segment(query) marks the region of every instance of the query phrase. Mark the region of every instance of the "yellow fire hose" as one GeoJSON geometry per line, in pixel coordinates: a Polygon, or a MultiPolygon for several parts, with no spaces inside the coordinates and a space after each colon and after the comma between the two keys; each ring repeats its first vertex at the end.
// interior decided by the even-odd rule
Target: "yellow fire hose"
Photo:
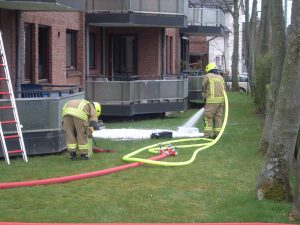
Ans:
{"type": "Polygon", "coordinates": [[[187,165],[193,162],[199,152],[210,147],[214,145],[218,142],[222,135],[225,129],[227,123],[228,117],[228,100],[227,95],[225,91],[223,91],[223,93],[225,101],[225,111],[223,124],[220,132],[218,136],[214,140],[206,138],[192,138],[182,139],[167,141],[157,144],[150,145],[139,149],[133,152],[126,155],[122,158],[124,161],[133,162],[137,162],[154,165],[163,166],[180,166],[187,165]],[[147,159],[132,157],[144,151],[148,150],[149,152],[157,154],[161,148],[160,146],[168,145],[176,143],[190,142],[192,141],[200,141],[203,143],[191,144],[181,145],[177,145],[176,148],[180,149],[196,147],[200,147],[193,152],[192,156],[189,160],[180,162],[170,162],[156,161],[148,159],[147,159]]]}

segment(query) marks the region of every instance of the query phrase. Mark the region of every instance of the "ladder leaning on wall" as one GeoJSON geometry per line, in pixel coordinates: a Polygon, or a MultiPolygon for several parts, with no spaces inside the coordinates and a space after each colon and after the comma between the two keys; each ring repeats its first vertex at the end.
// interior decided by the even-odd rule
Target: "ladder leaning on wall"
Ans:
{"type": "Polygon", "coordinates": [[[0,30],[0,91],[0,98],[7,101],[0,102],[0,134],[1,144],[6,163],[9,165],[10,163],[10,156],[13,155],[22,154],[24,162],[28,162],[27,156],[25,148],[24,141],[21,129],[21,125],[19,119],[13,90],[5,52],[2,35],[0,30]],[[8,146],[14,149],[12,150],[8,150],[8,146]]]}

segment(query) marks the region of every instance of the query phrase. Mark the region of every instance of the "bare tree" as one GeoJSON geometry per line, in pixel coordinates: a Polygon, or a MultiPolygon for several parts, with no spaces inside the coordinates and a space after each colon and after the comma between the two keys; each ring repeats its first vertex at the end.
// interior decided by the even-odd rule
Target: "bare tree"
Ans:
{"type": "Polygon", "coordinates": [[[257,48],[256,44],[257,42],[256,28],[257,26],[257,0],[253,0],[252,7],[252,9],[250,21],[249,27],[248,25],[249,31],[245,34],[248,35],[248,43],[246,38],[246,49],[247,53],[246,58],[247,58],[246,63],[248,74],[249,79],[250,83],[251,94],[253,97],[254,89],[254,79],[255,75],[254,72],[255,60],[255,56],[256,52],[255,51],[257,48]]]}
{"type": "Polygon", "coordinates": [[[238,73],[239,51],[239,36],[240,38],[239,29],[239,11],[240,7],[239,4],[239,0],[234,0],[229,2],[233,2],[233,9],[232,9],[230,4],[229,4],[228,0],[219,0],[222,1],[226,5],[227,9],[227,10],[231,15],[233,18],[233,24],[234,32],[233,30],[234,36],[234,43],[233,47],[232,62],[231,70],[232,74],[232,90],[235,91],[239,91],[238,77],[238,73]]]}
{"type": "MultiPolygon", "coordinates": [[[[258,199],[292,200],[291,188],[289,182],[289,174],[291,162],[295,151],[300,124],[300,69],[300,43],[299,39],[300,35],[300,4],[299,0],[293,0],[292,28],[285,59],[278,96],[275,105],[275,110],[269,144],[267,151],[267,156],[266,161],[258,177],[257,182],[256,191],[258,199]]],[[[299,188],[300,180],[297,175],[296,198],[300,199],[299,194],[299,188]]],[[[296,200],[294,209],[298,209],[299,205],[299,201],[296,200]]],[[[279,4],[278,1],[270,1],[274,4],[279,4]]],[[[277,7],[283,7],[281,6],[277,5],[277,7]]]]}
{"type": "Polygon", "coordinates": [[[268,52],[270,48],[270,37],[271,35],[270,28],[271,30],[270,11],[271,13],[270,9],[271,9],[270,5],[272,2],[268,0],[262,0],[261,5],[261,11],[260,30],[260,38],[259,42],[260,46],[259,45],[259,50],[258,54],[264,54],[268,52]]]}
{"type": "Polygon", "coordinates": [[[259,26],[258,39],[257,37],[258,43],[258,47],[255,53],[255,83],[254,100],[258,107],[259,111],[265,113],[266,107],[266,95],[267,91],[265,86],[268,85],[270,81],[271,71],[271,65],[270,52],[269,54],[271,43],[271,23],[270,21],[271,9],[270,5],[272,1],[266,0],[261,0],[261,16],[259,26]]]}
{"type": "Polygon", "coordinates": [[[264,127],[260,144],[259,151],[265,154],[269,146],[269,142],[275,109],[275,105],[279,89],[280,82],[281,78],[285,55],[286,47],[285,21],[284,18],[282,4],[282,0],[271,1],[271,18],[272,18],[271,22],[272,26],[272,56],[273,54],[272,61],[272,72],[270,81],[270,85],[267,105],[266,108],[266,114],[264,123],[264,127]]]}

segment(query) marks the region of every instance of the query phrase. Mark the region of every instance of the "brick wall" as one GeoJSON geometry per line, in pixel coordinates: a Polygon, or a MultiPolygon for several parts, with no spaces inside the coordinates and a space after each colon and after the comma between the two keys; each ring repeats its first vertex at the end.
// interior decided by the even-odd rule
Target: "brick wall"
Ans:
{"type": "MultiPolygon", "coordinates": [[[[138,66],[137,64],[138,75],[146,76],[147,75],[153,76],[161,75],[161,34],[161,28],[123,28],[117,27],[119,28],[106,28],[106,46],[109,46],[110,42],[110,36],[113,34],[120,34],[137,35],[138,40],[137,41],[138,45],[137,54],[138,66]]],[[[106,57],[108,60],[105,61],[107,62],[106,69],[107,67],[106,73],[109,74],[109,60],[110,55],[107,48],[106,57]]]]}
{"type": "MultiPolygon", "coordinates": [[[[33,41],[33,59],[34,63],[33,68],[33,83],[39,83],[38,76],[38,30],[39,26],[47,26],[49,29],[49,71],[49,83],[54,84],[83,84],[85,75],[85,41],[84,26],[85,22],[83,13],[75,12],[22,12],[21,19],[21,38],[24,39],[24,23],[31,24],[33,27],[34,40],[33,41]],[[76,70],[66,70],[66,29],[77,31],[77,63],[76,70]]],[[[21,41],[21,68],[24,68],[24,45],[21,41]]],[[[21,70],[22,77],[24,77],[24,71],[21,70]]]]}
{"type": "MultiPolygon", "coordinates": [[[[31,24],[33,37],[32,42],[33,46],[32,59],[33,72],[32,76],[33,78],[32,83],[39,83],[38,76],[38,26],[45,26],[49,27],[49,57],[48,61],[49,79],[49,83],[54,84],[83,84],[85,75],[85,37],[84,32],[85,22],[83,13],[73,12],[21,12],[20,17],[20,67],[21,83],[24,83],[24,24],[26,23],[31,24]],[[68,29],[74,30],[78,32],[77,37],[77,69],[74,71],[66,71],[66,30],[68,29]]],[[[17,11],[7,10],[0,9],[0,30],[2,30],[5,48],[10,50],[6,50],[7,58],[12,79],[12,82],[15,83],[16,77],[16,15],[17,11]]]]}
{"type": "MultiPolygon", "coordinates": [[[[172,70],[171,69],[172,74],[178,74],[180,70],[180,40],[179,29],[177,28],[166,28],[166,35],[170,37],[172,37],[172,54],[171,58],[172,60],[171,64],[172,70]]],[[[169,66],[168,64],[167,66],[169,66]]]]}
{"type": "Polygon", "coordinates": [[[95,76],[99,75],[103,75],[102,72],[102,66],[101,68],[102,62],[101,54],[102,48],[101,50],[102,40],[102,28],[97,27],[89,26],[89,33],[93,33],[95,36],[95,52],[94,50],[95,56],[95,68],[89,69],[89,74],[87,75],[95,75],[95,76]]]}
{"type": "Polygon", "coordinates": [[[190,39],[189,50],[190,54],[197,55],[204,54],[208,54],[208,44],[206,40],[206,37],[200,36],[191,36],[190,39]]]}

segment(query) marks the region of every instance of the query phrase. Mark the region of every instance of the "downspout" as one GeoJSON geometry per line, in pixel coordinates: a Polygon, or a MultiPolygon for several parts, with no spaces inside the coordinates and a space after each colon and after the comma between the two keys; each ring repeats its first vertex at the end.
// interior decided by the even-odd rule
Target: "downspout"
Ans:
{"type": "Polygon", "coordinates": [[[21,12],[20,10],[16,10],[16,78],[15,87],[18,94],[17,93],[16,97],[19,97],[20,93],[18,92],[21,91],[21,80],[20,63],[20,22],[21,12]]]}
{"type": "Polygon", "coordinates": [[[86,58],[85,56],[86,60],[86,80],[89,80],[89,74],[90,76],[89,71],[90,66],[89,59],[89,55],[90,51],[89,44],[90,46],[89,39],[90,41],[89,36],[89,26],[87,23],[85,26],[85,32],[86,48],[86,58]]]}
{"type": "Polygon", "coordinates": [[[106,41],[105,38],[106,37],[105,30],[106,32],[105,27],[103,27],[102,30],[101,46],[101,61],[102,75],[106,77],[106,62],[105,64],[106,56],[106,50],[105,46],[106,48],[105,41],[106,41]]]}
{"type": "Polygon", "coordinates": [[[166,75],[166,34],[165,29],[167,28],[162,28],[161,30],[163,31],[161,33],[162,37],[162,77],[164,78],[166,75]]]}

